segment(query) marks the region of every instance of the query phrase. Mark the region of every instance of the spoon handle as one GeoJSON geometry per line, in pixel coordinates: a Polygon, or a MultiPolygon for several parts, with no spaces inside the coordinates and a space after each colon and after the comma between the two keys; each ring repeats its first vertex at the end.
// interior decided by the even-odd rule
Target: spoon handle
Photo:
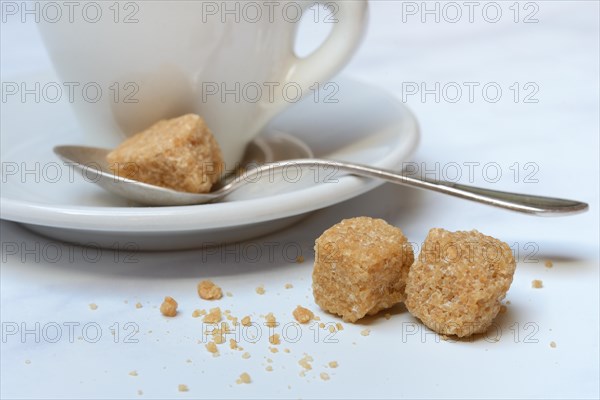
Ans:
{"type": "Polygon", "coordinates": [[[336,161],[317,159],[300,159],[287,161],[280,164],[269,164],[247,172],[246,175],[252,175],[256,172],[269,169],[274,172],[285,169],[291,165],[302,167],[321,167],[336,168],[336,170],[363,177],[382,179],[392,183],[432,190],[437,192],[510,210],[540,216],[558,216],[569,215],[588,211],[588,204],[579,201],[507,192],[499,191],[443,181],[420,179],[404,175],[400,172],[340,161],[336,161]]]}

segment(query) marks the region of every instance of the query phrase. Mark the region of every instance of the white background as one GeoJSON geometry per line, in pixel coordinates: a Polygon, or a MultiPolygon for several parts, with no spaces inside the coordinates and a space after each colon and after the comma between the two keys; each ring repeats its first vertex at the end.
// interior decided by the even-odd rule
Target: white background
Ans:
{"type": "MultiPolygon", "coordinates": [[[[421,125],[422,141],[412,160],[429,169],[454,163],[498,163],[504,176],[496,184],[478,167],[472,183],[493,188],[578,199],[590,203],[589,213],[565,218],[538,218],[510,213],[435,194],[385,185],[370,193],[316,213],[288,230],[252,242],[300,243],[307,261],[295,265],[279,255],[274,262],[249,263],[224,253],[205,258],[199,251],[136,255],[137,264],[73,262],[62,266],[3,256],[1,269],[2,323],[36,323],[95,322],[103,328],[103,338],[97,343],[62,338],[58,343],[10,337],[1,346],[2,398],[89,398],[286,397],[298,398],[401,397],[447,398],[470,397],[598,398],[599,211],[599,4],[595,1],[536,1],[538,23],[513,22],[512,2],[499,2],[503,15],[498,23],[487,22],[478,7],[470,24],[466,13],[458,24],[430,16],[402,14],[407,2],[372,1],[369,30],[362,46],[343,74],[367,82],[393,93],[414,111],[421,125]],[[502,330],[499,341],[445,342],[422,328],[414,335],[406,334],[416,321],[400,306],[389,321],[380,316],[336,334],[339,343],[314,342],[309,329],[299,343],[281,345],[291,349],[291,353],[270,354],[266,343],[244,346],[253,356],[244,361],[236,351],[213,358],[196,341],[200,336],[199,321],[188,317],[197,302],[195,283],[208,276],[234,295],[218,304],[240,317],[255,311],[255,318],[272,310],[282,323],[291,321],[290,311],[299,303],[318,311],[310,293],[310,274],[313,260],[312,243],[322,231],[343,218],[362,215],[382,218],[400,227],[412,241],[421,242],[432,226],[455,230],[477,229],[518,247],[520,263],[507,299],[512,303],[497,324],[502,330]],[[408,95],[405,89],[415,83],[432,89],[438,81],[442,87],[449,82],[497,83],[504,91],[498,103],[488,102],[476,88],[473,103],[466,96],[454,104],[447,95],[436,102],[433,96],[408,95]],[[108,328],[115,323],[135,322],[139,327],[138,344],[114,343],[108,328]],[[171,320],[162,319],[155,307],[167,293],[182,302],[182,317],[171,320]],[[535,84],[537,103],[515,102],[510,85],[535,84]],[[298,361],[305,351],[315,359],[312,371],[300,378],[298,361]],[[245,370],[254,378],[251,385],[235,385],[235,379],[245,370]],[[525,182],[525,163],[535,166],[535,183],[525,182]],[[544,289],[531,289],[531,279],[543,279],[544,289]],[[253,288],[263,283],[268,293],[258,297],[253,288]],[[272,357],[274,372],[265,372],[266,357],[272,357]],[[177,392],[179,382],[189,385],[188,393],[177,392]],[[324,366],[333,359],[341,365],[334,370],[324,366]],[[326,383],[318,377],[323,370],[332,376],[326,383]],[[359,334],[367,325],[372,332],[367,338],[359,334]],[[554,262],[553,269],[544,268],[546,258],[554,262]],[[87,308],[91,301],[99,305],[95,312],[87,308]],[[515,179],[514,164],[519,162],[520,174],[515,179]],[[139,300],[145,307],[137,311],[133,306],[139,300]],[[294,289],[283,289],[286,282],[294,283],[294,289]],[[534,262],[523,262],[528,254],[534,262]],[[138,377],[127,375],[136,369],[138,377]]],[[[52,68],[33,24],[2,23],[2,78],[52,68]]],[[[13,223],[1,221],[2,242],[45,243],[48,239],[40,238],[13,223]]],[[[338,321],[335,317],[319,312],[324,321],[338,321]]],[[[461,181],[468,183],[466,166],[461,181]]]]}

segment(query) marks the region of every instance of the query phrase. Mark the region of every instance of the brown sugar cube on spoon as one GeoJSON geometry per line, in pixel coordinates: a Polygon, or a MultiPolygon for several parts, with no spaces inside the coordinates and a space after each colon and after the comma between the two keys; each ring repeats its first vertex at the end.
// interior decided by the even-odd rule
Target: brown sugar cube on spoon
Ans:
{"type": "Polygon", "coordinates": [[[127,139],[118,147],[107,155],[107,159],[110,169],[117,175],[142,182],[179,191],[195,193],[206,193],[210,192],[212,185],[219,180],[224,168],[222,155],[218,144],[201,117],[194,114],[189,114],[169,120],[161,120],[147,129],[127,139]]]}
{"type": "Polygon", "coordinates": [[[436,228],[430,230],[422,248],[421,253],[410,270],[406,290],[406,305],[409,311],[431,329],[441,334],[465,337],[478,333],[485,332],[501,309],[501,303],[512,282],[516,264],[510,247],[505,243],[492,237],[484,235],[475,230],[467,231],[450,232],[443,229],[436,228]]]}
{"type": "Polygon", "coordinates": [[[401,230],[388,224],[384,220],[363,217],[344,220],[325,231],[315,242],[315,261],[313,273],[313,292],[316,303],[324,310],[339,315],[347,322],[354,322],[366,315],[372,315],[381,310],[389,308],[405,299],[405,287],[409,269],[414,259],[413,249],[401,230]]]}

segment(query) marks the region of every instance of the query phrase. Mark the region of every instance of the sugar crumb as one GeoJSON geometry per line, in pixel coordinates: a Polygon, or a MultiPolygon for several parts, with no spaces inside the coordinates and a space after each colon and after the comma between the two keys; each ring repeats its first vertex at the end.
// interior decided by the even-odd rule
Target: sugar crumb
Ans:
{"type": "Polygon", "coordinates": [[[183,384],[179,384],[178,387],[178,391],[181,392],[185,392],[189,391],[189,389],[187,385],[183,384]]]}
{"type": "Polygon", "coordinates": [[[215,308],[210,309],[209,313],[203,318],[203,322],[208,323],[216,323],[221,322],[222,318],[221,308],[217,307],[215,308]]]}
{"type": "Polygon", "coordinates": [[[142,308],[143,308],[143,307],[142,303],[138,302],[135,304],[135,308],[139,309],[142,308]]]}
{"type": "Polygon", "coordinates": [[[294,311],[292,312],[293,316],[296,320],[297,321],[302,324],[305,324],[311,321],[314,317],[314,313],[308,309],[298,305],[294,311]]]}
{"type": "Polygon", "coordinates": [[[338,366],[339,365],[337,361],[330,361],[328,364],[329,367],[332,368],[337,368],[338,366]]]}
{"type": "Polygon", "coordinates": [[[236,381],[237,384],[247,384],[251,383],[251,378],[249,374],[245,372],[240,375],[240,377],[236,381]]]}
{"type": "Polygon", "coordinates": [[[138,374],[136,370],[133,370],[129,372],[129,375],[132,376],[138,376],[138,374]]]}
{"type": "Polygon", "coordinates": [[[269,312],[265,317],[267,327],[275,327],[277,326],[277,322],[275,317],[272,312],[269,312]]]}
{"type": "Polygon", "coordinates": [[[313,358],[309,355],[305,354],[305,356],[298,361],[298,364],[304,368],[306,370],[310,370],[312,369],[312,365],[309,363],[313,361],[313,358]]]}
{"type": "Polygon", "coordinates": [[[546,260],[545,263],[545,267],[548,268],[552,268],[553,266],[553,262],[550,260],[546,260]]]}
{"type": "Polygon", "coordinates": [[[540,289],[543,288],[543,281],[541,280],[536,280],[538,279],[534,280],[533,279],[532,284],[531,282],[532,288],[540,289]]]}
{"type": "Polygon", "coordinates": [[[89,306],[89,307],[91,310],[95,310],[99,307],[94,303],[90,303],[89,306]]]}
{"type": "Polygon", "coordinates": [[[171,297],[170,296],[166,296],[163,302],[160,307],[160,311],[163,315],[168,317],[172,317],[176,316],[177,312],[178,303],[171,297]]]}
{"type": "Polygon", "coordinates": [[[296,259],[296,263],[303,263],[305,259],[304,258],[302,255],[299,255],[296,259]]]}
{"type": "Polygon", "coordinates": [[[330,376],[325,372],[321,372],[320,374],[320,378],[325,381],[329,380],[330,378],[330,376]]]}
{"type": "Polygon", "coordinates": [[[218,349],[216,343],[213,341],[209,342],[205,345],[205,346],[208,352],[212,353],[214,355],[218,354],[218,349]]]}
{"type": "Polygon", "coordinates": [[[553,341],[550,342],[550,347],[552,348],[556,348],[557,346],[557,344],[553,341]]]}
{"type": "Polygon", "coordinates": [[[285,289],[289,289],[293,288],[293,285],[290,283],[286,283],[285,285],[285,289]]]}
{"type": "Polygon", "coordinates": [[[242,358],[245,359],[249,359],[251,357],[250,353],[246,352],[242,354],[242,358]]]}
{"type": "Polygon", "coordinates": [[[259,286],[255,289],[255,290],[257,294],[261,295],[265,294],[266,290],[265,290],[263,285],[259,286]]]}
{"type": "Polygon", "coordinates": [[[250,326],[251,324],[251,320],[250,316],[246,316],[242,318],[241,323],[244,326],[250,326]]]}
{"type": "Polygon", "coordinates": [[[222,298],[222,289],[211,281],[209,280],[204,280],[199,282],[197,286],[197,290],[198,294],[202,299],[207,300],[217,300],[222,298]]]}
{"type": "Polygon", "coordinates": [[[270,365],[268,365],[265,369],[265,370],[270,372],[273,371],[273,367],[270,365]]]}
{"type": "Polygon", "coordinates": [[[359,333],[363,336],[369,336],[370,334],[370,329],[365,329],[363,330],[359,333]]]}

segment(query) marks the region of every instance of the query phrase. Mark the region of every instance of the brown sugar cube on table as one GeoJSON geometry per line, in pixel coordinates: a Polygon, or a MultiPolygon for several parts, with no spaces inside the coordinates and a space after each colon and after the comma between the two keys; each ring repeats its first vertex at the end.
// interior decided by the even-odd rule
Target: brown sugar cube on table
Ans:
{"type": "Polygon", "coordinates": [[[149,128],[127,139],[118,147],[107,155],[107,161],[113,173],[123,177],[154,185],[181,191],[195,193],[206,193],[210,191],[213,184],[219,180],[224,168],[222,155],[218,144],[201,117],[193,114],[188,114],[177,118],[159,121],[149,128]]]}
{"type": "Polygon", "coordinates": [[[516,265],[511,248],[505,243],[492,237],[484,235],[475,230],[469,231],[450,232],[443,229],[431,229],[423,245],[421,253],[410,270],[406,290],[406,305],[409,311],[431,329],[441,334],[465,337],[477,333],[485,332],[501,309],[501,301],[511,285],[516,265]]]}
{"type": "Polygon", "coordinates": [[[401,230],[388,224],[384,220],[363,217],[344,220],[325,231],[315,242],[315,263],[313,271],[313,293],[316,303],[324,310],[339,315],[347,322],[354,322],[366,315],[372,315],[381,310],[389,308],[405,299],[405,287],[409,269],[414,259],[412,247],[401,230]]]}

